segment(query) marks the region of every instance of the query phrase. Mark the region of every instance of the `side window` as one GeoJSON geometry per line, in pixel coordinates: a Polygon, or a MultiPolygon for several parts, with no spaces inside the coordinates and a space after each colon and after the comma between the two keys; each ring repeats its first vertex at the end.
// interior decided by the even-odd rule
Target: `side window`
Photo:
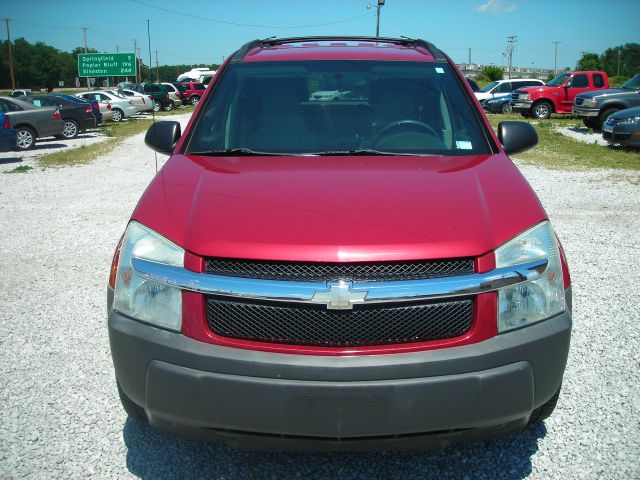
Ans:
{"type": "Polygon", "coordinates": [[[35,106],[41,107],[45,105],[45,103],[40,99],[33,99],[32,102],[35,106]]]}
{"type": "Polygon", "coordinates": [[[594,86],[598,88],[603,88],[605,83],[604,80],[603,76],[600,74],[594,74],[593,76],[594,86]]]}
{"type": "Polygon", "coordinates": [[[500,84],[496,90],[496,93],[508,93],[512,91],[512,86],[511,82],[505,82],[501,84],[500,84]]]}
{"type": "Polygon", "coordinates": [[[5,101],[0,99],[0,112],[6,112],[10,111],[8,106],[8,102],[5,101]]]}
{"type": "Polygon", "coordinates": [[[586,74],[578,74],[573,77],[571,81],[571,85],[569,85],[573,88],[585,88],[589,86],[588,82],[588,78],[586,74]]]}
{"type": "Polygon", "coordinates": [[[153,84],[155,85],[151,85],[151,91],[154,92],[161,92],[161,88],[157,85],[153,84]]]}

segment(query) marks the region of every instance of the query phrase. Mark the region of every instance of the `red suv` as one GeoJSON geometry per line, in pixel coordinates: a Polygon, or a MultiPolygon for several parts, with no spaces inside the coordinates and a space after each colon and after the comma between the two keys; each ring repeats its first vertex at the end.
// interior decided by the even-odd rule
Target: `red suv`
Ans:
{"type": "Polygon", "coordinates": [[[221,440],[245,447],[337,449],[431,447],[469,439],[477,440],[515,431],[549,416],[558,398],[569,347],[571,324],[571,287],[564,254],[541,203],[508,155],[533,147],[539,139],[529,123],[501,122],[495,134],[475,101],[471,90],[452,60],[429,42],[404,38],[316,37],[254,41],[242,47],[225,63],[203,97],[184,133],[177,122],[157,122],[147,131],[146,144],[172,155],[140,199],[114,255],[108,289],[108,326],[117,384],[125,411],[162,430],[188,436],[221,440]],[[326,102],[310,101],[317,91],[346,93],[326,102]]]}
{"type": "Polygon", "coordinates": [[[180,97],[183,105],[189,104],[197,105],[206,90],[206,86],[204,84],[197,82],[183,82],[177,85],[180,93],[180,97]]]}

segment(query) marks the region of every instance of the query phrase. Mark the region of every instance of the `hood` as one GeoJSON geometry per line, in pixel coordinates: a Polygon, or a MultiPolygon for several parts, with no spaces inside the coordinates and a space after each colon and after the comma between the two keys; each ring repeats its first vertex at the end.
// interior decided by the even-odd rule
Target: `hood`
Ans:
{"type": "Polygon", "coordinates": [[[624,119],[629,117],[640,116],[640,106],[636,107],[621,110],[611,115],[612,118],[619,119],[619,120],[624,119]]]}
{"type": "Polygon", "coordinates": [[[375,156],[371,157],[270,157],[213,157],[174,155],[153,180],[137,206],[133,217],[196,255],[241,258],[332,262],[424,259],[475,256],[485,253],[546,218],[538,199],[515,166],[503,155],[448,157],[375,156]]]}
{"type": "Polygon", "coordinates": [[[609,96],[629,96],[640,97],[640,91],[633,89],[624,89],[617,88],[613,89],[597,90],[578,94],[576,97],[585,98],[592,98],[601,97],[605,98],[609,96]]]}
{"type": "Polygon", "coordinates": [[[530,93],[537,92],[543,92],[560,88],[562,87],[555,86],[551,86],[543,85],[544,86],[528,87],[520,88],[516,91],[519,92],[530,93]]]}

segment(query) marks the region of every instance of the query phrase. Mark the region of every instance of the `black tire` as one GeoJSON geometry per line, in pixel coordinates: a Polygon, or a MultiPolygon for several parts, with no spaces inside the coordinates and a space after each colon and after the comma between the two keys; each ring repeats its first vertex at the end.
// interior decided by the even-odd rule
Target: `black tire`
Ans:
{"type": "Polygon", "coordinates": [[[79,124],[75,120],[71,119],[65,119],[64,122],[63,138],[67,139],[71,139],[76,138],[80,130],[79,124]]]}
{"type": "Polygon", "coordinates": [[[122,110],[115,108],[117,109],[113,109],[113,114],[112,121],[117,123],[118,122],[122,121],[123,118],[124,120],[124,114],[122,110]]]}
{"type": "Polygon", "coordinates": [[[123,407],[125,411],[128,415],[134,419],[147,422],[147,417],[145,412],[143,408],[131,400],[122,389],[119,383],[116,380],[118,392],[123,407]]]}
{"type": "Polygon", "coordinates": [[[505,102],[507,103],[503,104],[501,110],[503,114],[511,114],[512,112],[512,107],[510,103],[509,102],[505,102]]]}
{"type": "Polygon", "coordinates": [[[530,112],[533,117],[539,119],[546,119],[550,117],[553,112],[553,107],[551,103],[547,101],[539,101],[534,104],[531,108],[530,112]]]}
{"type": "Polygon", "coordinates": [[[600,130],[601,128],[600,122],[596,119],[587,118],[583,118],[583,124],[588,128],[595,130],[600,130]]]}
{"type": "Polygon", "coordinates": [[[521,116],[524,118],[528,118],[530,116],[529,112],[520,112],[521,116]]]}
{"type": "Polygon", "coordinates": [[[173,101],[169,101],[164,107],[164,111],[172,111],[174,109],[174,105],[173,101]]]}
{"type": "Polygon", "coordinates": [[[599,115],[598,119],[599,127],[598,129],[600,130],[610,115],[620,110],[617,108],[610,108],[603,110],[603,112],[599,115]]]}
{"type": "Polygon", "coordinates": [[[195,106],[199,103],[200,97],[196,95],[193,95],[190,99],[190,101],[191,105],[195,106]]]}
{"type": "Polygon", "coordinates": [[[34,131],[29,127],[25,126],[21,126],[16,128],[17,132],[17,145],[16,143],[17,150],[27,151],[33,148],[36,142],[36,135],[34,131]]]}
{"type": "Polygon", "coordinates": [[[162,109],[162,105],[160,101],[158,100],[154,100],[154,106],[153,111],[156,112],[160,111],[162,109]]]}
{"type": "Polygon", "coordinates": [[[531,425],[541,422],[546,419],[551,415],[555,408],[557,404],[559,397],[561,388],[559,388],[556,393],[552,396],[550,400],[533,411],[529,420],[528,424],[531,425]]]}

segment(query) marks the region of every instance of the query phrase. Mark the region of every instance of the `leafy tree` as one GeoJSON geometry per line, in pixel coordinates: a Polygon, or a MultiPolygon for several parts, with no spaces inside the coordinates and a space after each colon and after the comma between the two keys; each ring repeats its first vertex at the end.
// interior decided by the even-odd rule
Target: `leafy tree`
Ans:
{"type": "Polygon", "coordinates": [[[499,80],[503,79],[504,75],[504,71],[500,67],[494,66],[486,66],[480,74],[480,79],[485,79],[491,81],[499,80]]]}
{"type": "Polygon", "coordinates": [[[594,71],[601,70],[600,61],[598,55],[595,53],[584,53],[578,62],[577,67],[577,71],[594,71]]]}
{"type": "Polygon", "coordinates": [[[636,73],[640,72],[640,44],[634,43],[627,44],[607,49],[600,57],[600,63],[603,69],[607,72],[609,76],[613,76],[618,75],[618,65],[619,67],[619,76],[631,77],[636,73]]]}

